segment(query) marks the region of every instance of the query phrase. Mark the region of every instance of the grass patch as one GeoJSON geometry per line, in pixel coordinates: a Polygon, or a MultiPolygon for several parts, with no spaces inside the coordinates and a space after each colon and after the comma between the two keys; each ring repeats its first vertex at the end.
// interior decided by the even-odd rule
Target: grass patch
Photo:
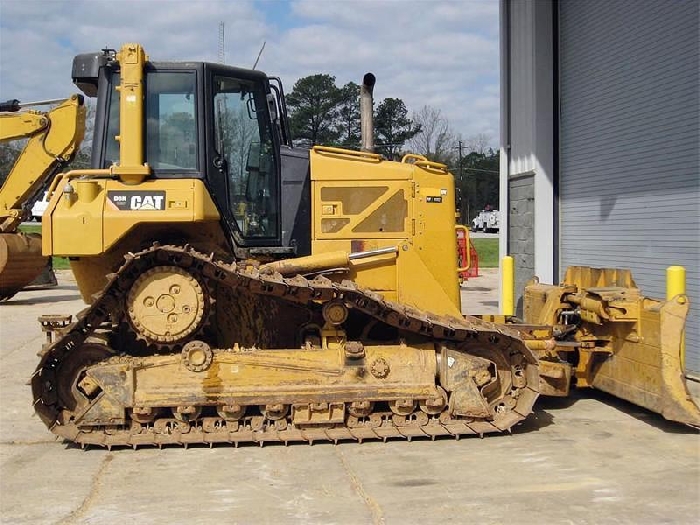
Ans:
{"type": "MultiPolygon", "coordinates": [[[[70,267],[68,259],[64,257],[53,257],[53,268],[61,270],[64,269],[70,269],[70,267]]],[[[42,230],[41,224],[33,224],[29,225],[20,225],[19,230],[25,233],[34,233],[41,234],[42,230]]]]}
{"type": "Polygon", "coordinates": [[[53,257],[53,268],[57,270],[66,270],[70,269],[70,264],[68,258],[62,257],[53,257]]]}
{"type": "Polygon", "coordinates": [[[480,267],[489,268],[498,267],[500,258],[499,255],[499,238],[472,238],[471,240],[478,254],[480,267]]]}
{"type": "Polygon", "coordinates": [[[19,230],[22,232],[27,233],[36,233],[41,234],[42,230],[41,224],[37,224],[25,225],[23,224],[19,226],[19,230]]]}

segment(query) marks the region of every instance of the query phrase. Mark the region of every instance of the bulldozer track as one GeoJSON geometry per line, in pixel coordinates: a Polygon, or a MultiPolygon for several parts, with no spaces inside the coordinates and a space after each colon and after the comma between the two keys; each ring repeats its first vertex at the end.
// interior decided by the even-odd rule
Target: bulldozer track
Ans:
{"type": "MultiPolygon", "coordinates": [[[[117,273],[109,275],[107,285],[91,305],[78,314],[74,322],[61,331],[57,339],[42,351],[40,362],[31,379],[35,411],[54,434],[82,445],[111,446],[150,446],[228,443],[236,445],[243,443],[292,442],[349,441],[426,438],[433,439],[439,436],[479,435],[507,431],[530,414],[538,393],[537,361],[517,335],[506,328],[469,317],[465,319],[434,315],[408,306],[387,302],[380,294],[360,288],[351,281],[336,282],[322,276],[311,279],[300,276],[286,278],[276,273],[260,271],[255,267],[244,263],[225,263],[186,246],[154,246],[143,251],[127,254],[124,263],[117,273]],[[341,300],[348,306],[406,333],[415,334],[438,343],[478,347],[501,352],[506,361],[519,369],[519,380],[510,385],[509,404],[495,400],[490,415],[483,417],[464,417],[451,415],[447,408],[438,413],[417,409],[404,414],[388,410],[379,403],[375,410],[359,416],[348,415],[344,422],[318,426],[297,425],[289,415],[271,418],[264,415],[246,414],[235,420],[218,417],[198,417],[191,420],[163,416],[145,423],[131,419],[122,425],[78,426],[67,415],[70,411],[61,401],[60,369],[68,357],[108,325],[113,326],[123,313],[123,300],[136,279],[148,269],[161,265],[177,266],[212,283],[232,289],[245,289],[256,296],[268,296],[303,305],[341,300]]],[[[137,361],[138,357],[123,355],[108,357],[102,361],[137,361]]],[[[226,350],[214,349],[215,355],[226,350]]]]}

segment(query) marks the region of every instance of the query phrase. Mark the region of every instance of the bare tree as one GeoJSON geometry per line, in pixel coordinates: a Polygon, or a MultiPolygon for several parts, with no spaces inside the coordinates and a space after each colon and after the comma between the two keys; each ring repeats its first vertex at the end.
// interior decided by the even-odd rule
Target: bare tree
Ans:
{"type": "Polygon", "coordinates": [[[492,139],[491,135],[484,133],[478,133],[467,138],[465,142],[466,147],[465,149],[469,152],[473,152],[482,155],[486,154],[490,148],[491,143],[492,139]]]}
{"type": "Polygon", "coordinates": [[[420,111],[414,113],[412,118],[415,123],[421,127],[421,132],[408,141],[411,151],[425,156],[432,160],[445,163],[450,164],[454,157],[455,153],[455,137],[450,128],[449,121],[441,115],[441,110],[430,106],[425,105],[420,111]]]}

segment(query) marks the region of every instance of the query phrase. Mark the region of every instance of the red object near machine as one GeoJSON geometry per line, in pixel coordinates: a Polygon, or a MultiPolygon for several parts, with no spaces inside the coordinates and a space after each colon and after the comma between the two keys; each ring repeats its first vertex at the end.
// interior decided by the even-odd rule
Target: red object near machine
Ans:
{"type": "Polygon", "coordinates": [[[469,238],[469,234],[466,228],[456,228],[458,255],[458,266],[460,269],[467,268],[457,273],[461,282],[470,278],[479,276],[478,271],[479,266],[478,259],[478,254],[473,244],[469,238]]]}

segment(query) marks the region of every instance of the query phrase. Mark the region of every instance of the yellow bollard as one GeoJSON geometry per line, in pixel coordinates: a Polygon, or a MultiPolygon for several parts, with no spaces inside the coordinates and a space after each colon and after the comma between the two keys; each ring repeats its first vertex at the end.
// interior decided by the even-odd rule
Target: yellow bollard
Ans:
{"type": "Polygon", "coordinates": [[[501,271],[501,297],[502,315],[509,316],[514,315],[515,280],[514,271],[514,259],[510,256],[505,256],[502,258],[501,271]]]}
{"type": "Polygon", "coordinates": [[[670,300],[677,295],[686,295],[686,269],[681,266],[669,266],[666,271],[666,299],[670,300]]]}
{"type": "MultiPolygon", "coordinates": [[[[666,271],[666,300],[668,301],[679,295],[686,295],[686,269],[681,266],[669,266],[666,271]]],[[[681,370],[685,371],[685,333],[683,333],[681,338],[680,353],[681,370]]]]}

